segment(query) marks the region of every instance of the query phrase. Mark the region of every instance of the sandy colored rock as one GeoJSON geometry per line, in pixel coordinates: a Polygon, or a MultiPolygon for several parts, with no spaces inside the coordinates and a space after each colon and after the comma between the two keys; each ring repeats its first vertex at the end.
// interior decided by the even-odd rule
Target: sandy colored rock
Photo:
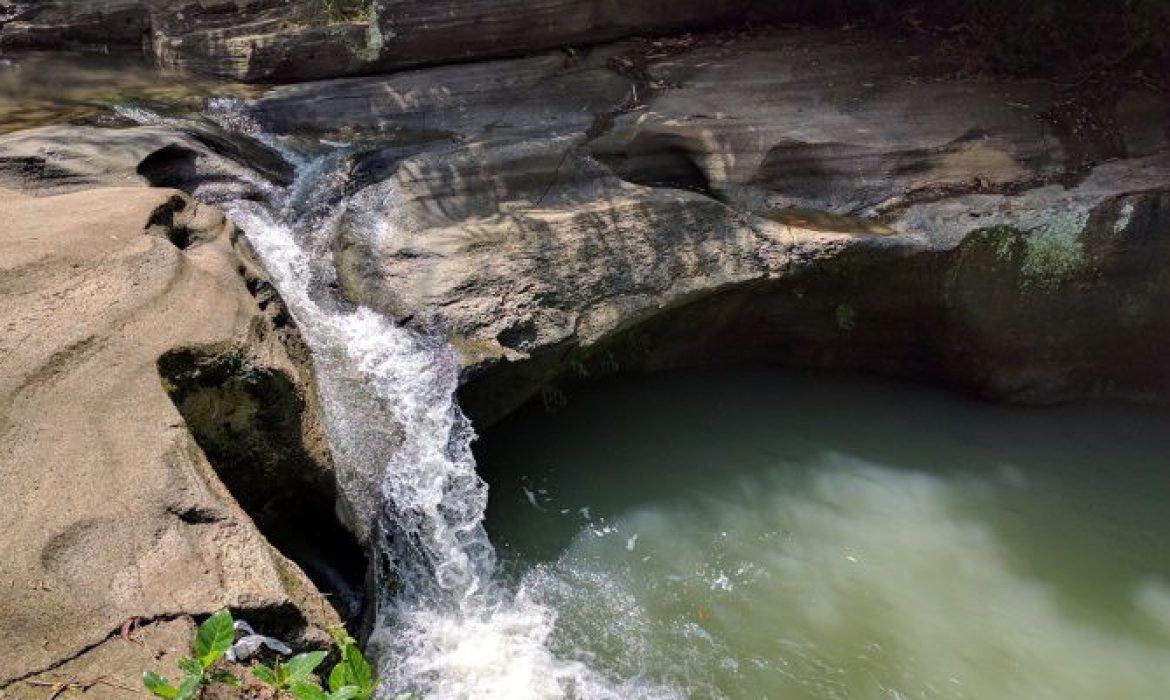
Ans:
{"type": "Polygon", "coordinates": [[[264,176],[283,183],[291,177],[291,168],[274,153],[254,142],[237,140],[208,124],[173,120],[171,127],[147,126],[124,128],[103,128],[83,126],[48,126],[23,130],[0,136],[0,186],[38,196],[62,194],[98,187],[175,187],[190,192],[198,190],[205,200],[223,196],[258,197],[263,195],[261,184],[264,176]],[[181,129],[187,123],[192,127],[188,132],[181,129]]]}
{"type": "Polygon", "coordinates": [[[7,641],[0,653],[0,686],[65,665],[80,655],[97,654],[120,682],[137,687],[140,648],[111,640],[128,618],[164,619],[209,613],[226,605],[251,616],[294,618],[311,638],[338,618],[301,571],[272,548],[218,480],[165,391],[156,362],[166,351],[186,346],[237,348],[259,365],[288,367],[289,359],[236,272],[240,262],[230,244],[232,229],[221,213],[173,190],[142,189],[97,189],[42,199],[0,192],[0,210],[6,223],[0,234],[0,479],[6,486],[0,518],[0,635],[7,641]]]}

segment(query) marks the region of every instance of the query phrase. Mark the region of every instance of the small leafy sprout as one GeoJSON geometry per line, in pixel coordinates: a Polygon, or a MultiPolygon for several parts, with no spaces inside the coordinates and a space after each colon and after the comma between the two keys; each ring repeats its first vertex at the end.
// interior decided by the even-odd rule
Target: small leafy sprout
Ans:
{"type": "Polygon", "coordinates": [[[268,666],[262,663],[257,663],[252,669],[252,673],[258,680],[279,692],[289,690],[293,684],[310,682],[311,675],[327,656],[328,652],[324,651],[315,651],[296,655],[283,664],[279,660],[272,666],[268,666]]]}
{"type": "Polygon", "coordinates": [[[358,689],[354,686],[344,686],[335,691],[328,692],[317,686],[307,682],[302,682],[292,685],[291,692],[296,700],[355,700],[358,696],[358,689]]]}
{"type": "Polygon", "coordinates": [[[361,652],[355,640],[342,628],[334,628],[332,634],[341,659],[331,672],[329,678],[330,691],[334,694],[347,687],[357,687],[357,693],[352,696],[358,700],[367,700],[373,695],[378,683],[370,665],[361,652]]]}
{"type": "Polygon", "coordinates": [[[363,656],[354,639],[347,634],[342,627],[331,631],[340,659],[328,676],[328,690],[324,689],[307,677],[289,682],[289,692],[298,700],[369,700],[377,687],[377,682],[370,665],[363,656]]]}
{"type": "Polygon", "coordinates": [[[212,615],[200,625],[192,646],[193,657],[182,657],[175,663],[183,674],[176,687],[161,675],[148,671],[143,674],[143,685],[154,695],[165,700],[192,700],[202,687],[212,682],[218,682],[236,686],[240,684],[240,680],[226,671],[209,669],[230,649],[234,639],[233,621],[229,611],[225,609],[212,615]]]}

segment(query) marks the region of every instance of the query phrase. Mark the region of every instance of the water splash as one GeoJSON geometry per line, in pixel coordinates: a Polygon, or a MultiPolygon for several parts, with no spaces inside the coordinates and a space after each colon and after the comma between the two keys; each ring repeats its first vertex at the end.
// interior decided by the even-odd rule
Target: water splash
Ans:
{"type": "MultiPolygon", "coordinates": [[[[331,254],[336,230],[344,218],[373,244],[398,232],[390,220],[393,193],[384,188],[348,194],[349,150],[329,147],[309,155],[289,148],[282,139],[262,133],[234,101],[215,100],[205,115],[223,128],[243,134],[283,153],[297,168],[296,180],[285,189],[268,186],[266,201],[231,200],[217,202],[246,235],[281,294],[311,350],[320,397],[348,519],[361,539],[371,543],[389,565],[378,602],[377,623],[370,642],[389,695],[406,691],[437,700],[467,698],[667,698],[675,694],[635,680],[616,683],[591,670],[585,663],[557,658],[547,646],[556,621],[552,610],[524,594],[510,591],[498,580],[495,552],[483,526],[488,489],[478,475],[470,447],[475,431],[454,400],[459,377],[459,360],[446,342],[401,328],[369,308],[352,306],[336,295],[337,282],[331,254]]],[[[167,124],[167,118],[139,110],[129,115],[144,123],[167,124]]]]}

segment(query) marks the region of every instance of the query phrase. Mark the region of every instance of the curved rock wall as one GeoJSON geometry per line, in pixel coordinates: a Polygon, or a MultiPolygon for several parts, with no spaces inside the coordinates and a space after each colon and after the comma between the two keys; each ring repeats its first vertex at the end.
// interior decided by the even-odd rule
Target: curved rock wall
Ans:
{"type": "Polygon", "coordinates": [[[1165,400],[1162,358],[1131,352],[1151,345],[1164,328],[1161,273],[1133,267],[1135,259],[1160,258],[1165,224],[1156,214],[1112,223],[1119,205],[1146,212],[1170,185],[1164,98],[1140,91],[1095,106],[1114,127],[1107,150],[1093,150],[1101,134],[1055,127],[1068,116],[1048,112],[1061,91],[1046,81],[959,79],[906,44],[859,32],[790,32],[749,39],[628,42],[569,56],[544,56],[277,88],[252,105],[252,116],[275,129],[334,135],[391,128],[420,143],[355,156],[353,172],[364,199],[340,224],[336,256],[341,284],[351,298],[416,326],[446,332],[465,357],[466,406],[486,422],[578,375],[706,361],[743,360],[855,368],[935,379],[1001,398],[1044,402],[1092,395],[1165,400]],[[980,257],[990,230],[1001,231],[1001,258],[980,257]],[[367,207],[395,222],[389,232],[370,225],[367,207]],[[1117,305],[1134,310],[1132,317],[1110,315],[1117,305]]]}

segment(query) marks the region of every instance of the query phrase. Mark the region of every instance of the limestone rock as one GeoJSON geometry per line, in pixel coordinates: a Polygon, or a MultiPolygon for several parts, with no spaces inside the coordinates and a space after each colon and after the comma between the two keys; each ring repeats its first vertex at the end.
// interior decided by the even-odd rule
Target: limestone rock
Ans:
{"type": "MultiPolygon", "coordinates": [[[[133,617],[162,621],[203,614],[228,606],[302,639],[317,638],[338,616],[299,568],[271,547],[216,475],[168,394],[158,365],[161,356],[177,348],[208,348],[233,352],[258,370],[278,372],[296,382],[304,382],[271,318],[262,313],[239,275],[240,260],[231,247],[232,228],[221,213],[170,189],[93,189],[60,196],[34,198],[3,191],[0,206],[6,223],[0,243],[0,477],[5,485],[6,503],[0,513],[0,632],[7,642],[0,654],[0,684],[8,692],[31,692],[17,681],[56,668],[97,667],[121,684],[137,687],[140,672],[154,664],[142,648],[117,638],[121,624],[133,617]]],[[[163,639],[147,635],[147,647],[163,639]]],[[[159,632],[175,625],[160,621],[159,632]]]]}
{"type": "Polygon", "coordinates": [[[210,124],[191,122],[188,133],[176,130],[176,126],[147,126],[118,129],[78,126],[50,126],[24,130],[0,136],[0,186],[40,196],[67,193],[97,187],[164,186],[200,192],[201,198],[214,200],[223,195],[263,197],[265,181],[288,183],[292,168],[278,156],[259,144],[223,133],[210,124]]]}
{"type": "Polygon", "coordinates": [[[321,14],[322,3],[311,0],[234,0],[212,3],[201,0],[178,2],[153,3],[151,11],[152,22],[151,51],[160,64],[181,70],[254,82],[288,81],[351,74],[367,66],[372,55],[366,47],[367,28],[364,23],[331,21],[321,14]]]}
{"type": "Polygon", "coordinates": [[[0,47],[49,49],[70,48],[116,49],[120,47],[140,51],[149,30],[147,0],[13,0],[6,22],[0,22],[0,47]]]}
{"type": "MultiPolygon", "coordinates": [[[[163,65],[193,72],[256,82],[290,81],[397,70],[408,67],[523,55],[545,50],[742,20],[759,3],[752,0],[634,0],[618,3],[601,0],[354,0],[337,4],[349,11],[331,17],[316,0],[183,0],[99,0],[36,2],[17,0],[9,22],[0,26],[0,46],[50,48],[74,47],[107,50],[112,46],[135,49],[146,43],[149,54],[163,65]]],[[[797,17],[817,13],[802,3],[793,3],[797,17]]]]}
{"type": "Polygon", "coordinates": [[[415,0],[374,0],[374,19],[377,25],[378,65],[384,67],[458,61],[504,55],[516,55],[568,45],[596,43],[642,33],[656,33],[741,18],[753,3],[748,0],[634,0],[617,3],[604,0],[442,0],[436,2],[419,2],[415,0]]]}
{"type": "Polygon", "coordinates": [[[625,48],[620,45],[574,55],[559,53],[399,72],[387,75],[313,82],[277,87],[249,105],[249,114],[268,130],[283,133],[387,132],[399,135],[404,142],[421,142],[457,138],[544,136],[580,132],[589,129],[598,114],[604,114],[627,98],[633,82],[608,68],[607,61],[625,48]]]}
{"type": "Polygon", "coordinates": [[[643,33],[653,33],[742,19],[752,0],[638,0],[616,3],[600,0],[450,0],[423,2],[416,0],[373,0],[351,4],[362,8],[348,21],[332,21],[320,15],[319,6],[306,1],[239,0],[210,7],[194,2],[154,9],[153,53],[166,65],[255,82],[287,81],[394,70],[411,67],[527,54],[559,47],[600,42],[643,33]]]}
{"type": "MultiPolygon", "coordinates": [[[[928,377],[1001,398],[1046,401],[1082,396],[1161,397],[1160,361],[1134,359],[1134,375],[1124,379],[1105,353],[1117,337],[1144,346],[1162,327],[1161,316],[1148,314],[1121,330],[1104,314],[1078,324],[1077,336],[1048,333],[1040,317],[1059,325],[1068,321],[1029,285],[995,286],[995,266],[972,265],[970,250],[988,228],[1008,226],[1023,240],[1040,238],[1061,219],[1077,219],[1066,234],[1075,240],[1099,238],[1093,223],[1124,197],[1169,186],[1163,101],[1137,92],[1113,106],[1120,153],[1087,162],[1079,155],[1091,151],[1071,133],[1058,136],[1045,112],[1058,91],[1047,82],[957,78],[904,45],[862,33],[790,32],[754,39],[679,46],[630,43],[586,52],[558,65],[552,56],[279,88],[254,104],[252,115],[278,130],[334,129],[348,121],[370,129],[438,127],[447,135],[407,150],[392,148],[357,162],[364,190],[339,223],[336,259],[344,292],[408,324],[446,333],[464,355],[467,407],[488,422],[535,395],[585,374],[721,360],[787,362],[928,377]],[[1012,318],[981,317],[972,297],[987,284],[1008,295],[995,306],[1012,318]],[[1061,360],[1097,347],[1076,369],[1061,360]],[[995,347],[985,358],[961,348],[995,347]],[[488,109],[502,94],[507,110],[488,109]],[[1008,342],[1032,329],[1036,337],[1008,342]]],[[[1115,260],[1077,284],[1124,288],[1152,313],[1164,282],[1115,260]]],[[[1157,254],[1161,223],[1140,231],[1125,229],[1157,254]]],[[[1018,275],[1030,258],[1015,259],[1018,275]]]]}

